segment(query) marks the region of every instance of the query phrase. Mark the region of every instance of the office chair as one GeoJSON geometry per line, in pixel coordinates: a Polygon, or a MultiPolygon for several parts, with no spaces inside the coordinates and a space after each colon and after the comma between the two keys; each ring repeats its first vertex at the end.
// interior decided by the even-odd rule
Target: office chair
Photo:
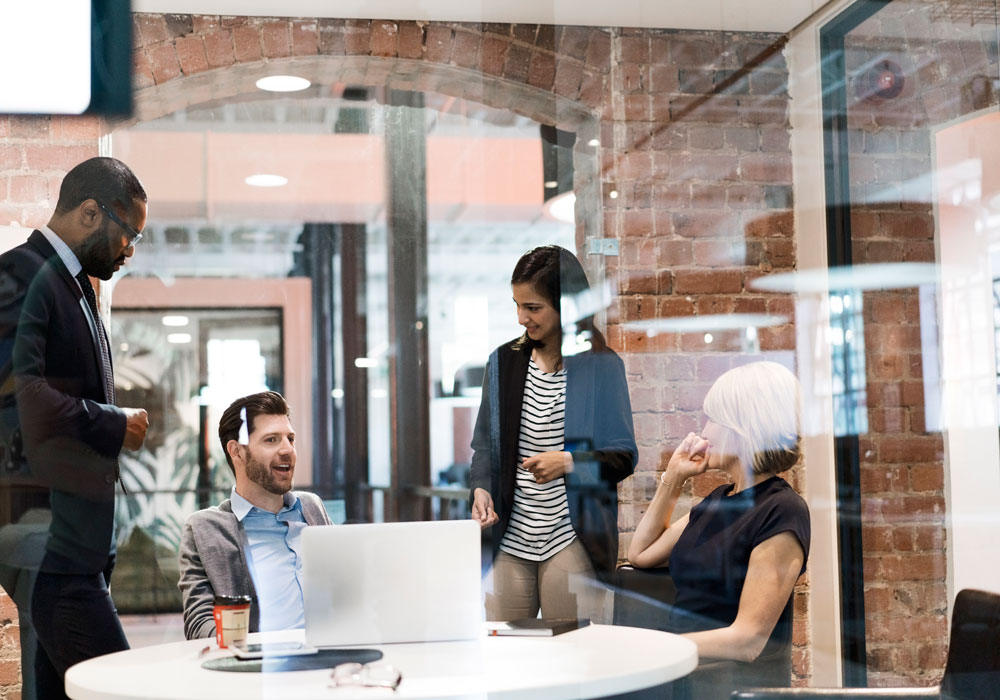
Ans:
{"type": "Polygon", "coordinates": [[[967,589],[959,592],[955,602],[947,663],[941,685],[936,688],[751,688],[734,691],[730,700],[780,700],[796,698],[804,700],[862,700],[884,698],[896,700],[933,698],[943,700],[1000,700],[1000,595],[982,591],[967,589]]]}

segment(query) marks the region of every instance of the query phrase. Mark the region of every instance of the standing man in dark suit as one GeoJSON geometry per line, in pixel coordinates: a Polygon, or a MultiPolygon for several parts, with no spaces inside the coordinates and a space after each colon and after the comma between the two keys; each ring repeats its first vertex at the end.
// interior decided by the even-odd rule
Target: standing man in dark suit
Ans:
{"type": "Polygon", "coordinates": [[[27,242],[0,256],[0,346],[6,350],[0,357],[0,376],[7,400],[16,403],[16,426],[6,421],[4,442],[23,464],[10,469],[47,488],[52,517],[28,608],[38,642],[34,662],[38,698],[66,698],[62,679],[69,666],[92,657],[129,648],[108,589],[115,558],[114,511],[119,452],[124,448],[137,451],[144,441],[148,423],[145,409],[116,407],[109,338],[100,314],[90,277],[108,281],[132,253],[147,219],[146,192],[128,166],[114,158],[92,158],[74,167],[63,180],[55,210],[47,226],[33,232],[27,242]]]}

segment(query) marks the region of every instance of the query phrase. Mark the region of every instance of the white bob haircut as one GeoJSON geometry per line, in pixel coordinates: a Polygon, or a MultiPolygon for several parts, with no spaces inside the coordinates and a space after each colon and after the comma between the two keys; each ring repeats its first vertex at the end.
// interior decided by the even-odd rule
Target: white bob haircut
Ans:
{"type": "Polygon", "coordinates": [[[758,361],[729,370],[719,377],[712,386],[704,399],[703,410],[709,420],[731,431],[738,439],[737,455],[745,465],[751,466],[754,474],[777,474],[794,466],[800,459],[800,428],[801,400],[798,380],[788,368],[775,362],[758,361]]]}

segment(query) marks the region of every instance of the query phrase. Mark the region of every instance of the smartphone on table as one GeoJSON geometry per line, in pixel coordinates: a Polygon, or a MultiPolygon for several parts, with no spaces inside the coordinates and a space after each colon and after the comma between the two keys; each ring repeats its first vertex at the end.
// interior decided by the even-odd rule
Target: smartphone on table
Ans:
{"type": "Polygon", "coordinates": [[[267,657],[276,657],[315,654],[318,649],[302,642],[291,641],[271,642],[234,645],[230,647],[236,657],[240,659],[257,659],[267,657]]]}

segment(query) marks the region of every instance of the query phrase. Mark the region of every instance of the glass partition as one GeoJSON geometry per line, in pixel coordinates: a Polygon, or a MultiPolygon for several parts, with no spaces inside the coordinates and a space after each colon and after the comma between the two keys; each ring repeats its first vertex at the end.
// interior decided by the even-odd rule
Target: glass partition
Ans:
{"type": "MultiPolygon", "coordinates": [[[[177,549],[184,519],[227,498],[233,481],[216,434],[222,411],[234,397],[270,388],[287,397],[296,438],[295,488],[316,494],[332,523],[347,524],[478,519],[482,527],[482,618],[510,617],[508,559],[532,567],[574,551],[572,595],[596,622],[688,632],[725,628],[736,618],[753,548],[727,566],[738,539],[728,530],[702,560],[690,542],[709,510],[759,506],[767,489],[784,494],[781,528],[785,565],[772,628],[762,663],[691,675],[693,697],[722,697],[743,684],[934,685],[944,673],[950,612],[958,589],[991,585],[1000,472],[1000,316],[997,229],[1000,186],[993,173],[999,82],[996,3],[976,0],[827,2],[775,31],[760,8],[678,28],[136,14],[136,111],[132,121],[109,124],[100,147],[132,166],[150,194],[148,222],[132,259],[99,293],[110,305],[109,325],[119,404],[146,407],[151,426],[142,450],[122,456],[114,598],[135,640],[180,637],[177,549]],[[758,444],[749,436],[788,421],[780,450],[758,444]],[[554,278],[528,251],[558,245],[554,278]],[[300,78],[296,90],[272,91],[265,80],[281,73],[300,78]],[[698,448],[680,473],[674,450],[698,448]]],[[[61,123],[0,120],[0,166],[27,178],[6,183],[11,219],[35,212],[18,197],[55,198],[54,155],[27,148],[36,138],[76,147],[84,138],[61,123]]],[[[7,419],[16,397],[9,364],[0,361],[1,457],[0,512],[34,538],[45,533],[48,488],[19,493],[18,446],[7,419]]],[[[0,348],[11,352],[19,318],[1,316],[0,348]]],[[[749,653],[745,647],[714,648],[700,639],[704,660],[749,653]]],[[[1,582],[22,609],[15,578],[1,582]]]]}
{"type": "MultiPolygon", "coordinates": [[[[828,234],[832,265],[853,265],[847,279],[864,331],[836,338],[834,350],[864,359],[854,364],[867,398],[845,413],[855,427],[838,453],[837,473],[847,509],[842,511],[842,564],[854,586],[843,589],[851,621],[845,624],[846,681],[858,685],[926,684],[938,678],[947,647],[949,602],[981,563],[973,553],[992,524],[976,524],[981,506],[969,494],[983,484],[978,470],[996,471],[997,460],[990,258],[989,147],[980,139],[997,109],[997,16],[994,2],[920,2],[896,0],[889,3],[857,3],[825,28],[826,118],[829,122],[827,199],[833,213],[828,234]],[[900,653],[919,661],[923,671],[903,672],[897,664],[900,653]]],[[[831,323],[838,312],[831,300],[831,323]]]]}

